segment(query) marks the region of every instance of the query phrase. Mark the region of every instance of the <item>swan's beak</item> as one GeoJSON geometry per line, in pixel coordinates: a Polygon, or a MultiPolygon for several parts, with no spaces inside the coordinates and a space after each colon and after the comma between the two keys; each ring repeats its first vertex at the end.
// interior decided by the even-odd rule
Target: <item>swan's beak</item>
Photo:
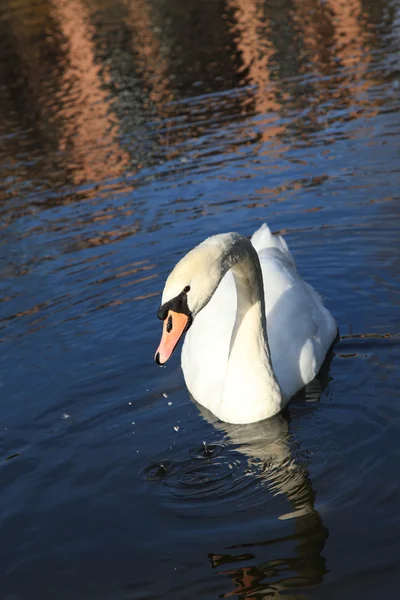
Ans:
{"type": "Polygon", "coordinates": [[[162,365],[169,359],[173,352],[182,335],[185,331],[187,327],[189,318],[188,315],[182,313],[169,310],[166,318],[163,323],[163,330],[160,343],[155,355],[155,360],[157,364],[162,365]]]}

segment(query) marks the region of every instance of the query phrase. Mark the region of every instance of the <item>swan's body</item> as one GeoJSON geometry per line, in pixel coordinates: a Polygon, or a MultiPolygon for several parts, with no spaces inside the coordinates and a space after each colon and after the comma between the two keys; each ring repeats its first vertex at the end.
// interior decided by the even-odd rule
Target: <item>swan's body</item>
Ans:
{"type": "Polygon", "coordinates": [[[238,234],[223,234],[209,238],[186,255],[175,268],[168,279],[163,293],[162,318],[166,319],[167,314],[177,317],[182,311],[175,312],[177,299],[183,302],[185,315],[182,330],[164,334],[159,350],[162,354],[168,336],[178,336],[164,360],[169,357],[184,328],[186,321],[193,322],[187,333],[182,352],[182,366],[186,384],[193,397],[222,420],[231,423],[251,423],[270,417],[282,410],[292,396],[316,376],[337,333],[337,325],[315,290],[302,279],[284,239],[279,236],[273,236],[267,226],[263,225],[250,240],[238,234]]]}

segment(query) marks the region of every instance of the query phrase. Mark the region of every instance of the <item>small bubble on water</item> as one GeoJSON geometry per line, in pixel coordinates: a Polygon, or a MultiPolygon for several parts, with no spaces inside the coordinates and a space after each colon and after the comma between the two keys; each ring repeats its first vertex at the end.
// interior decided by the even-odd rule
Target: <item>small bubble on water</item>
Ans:
{"type": "Polygon", "coordinates": [[[166,392],[164,392],[163,395],[164,398],[167,398],[168,396],[166,392]]]}
{"type": "Polygon", "coordinates": [[[170,402],[169,400],[167,404],[169,405],[167,406],[169,406],[173,405],[172,404],[171,400],[170,402]]]}
{"type": "Polygon", "coordinates": [[[134,421],[130,424],[134,425],[136,423],[134,421]]]}
{"type": "Polygon", "coordinates": [[[175,424],[174,429],[177,433],[179,431],[179,427],[180,426],[176,425],[175,424]]]}
{"type": "Polygon", "coordinates": [[[132,402],[127,403],[130,405],[132,405],[132,402]]]}
{"type": "Polygon", "coordinates": [[[212,454],[207,445],[206,441],[203,441],[204,452],[206,456],[210,457],[212,454]]]}

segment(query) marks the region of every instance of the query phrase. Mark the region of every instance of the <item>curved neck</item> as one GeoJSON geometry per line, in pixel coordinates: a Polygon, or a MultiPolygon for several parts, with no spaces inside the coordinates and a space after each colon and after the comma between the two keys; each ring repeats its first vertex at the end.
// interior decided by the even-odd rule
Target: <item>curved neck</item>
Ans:
{"type": "Polygon", "coordinates": [[[220,412],[222,416],[226,413],[230,418],[225,419],[232,422],[232,414],[236,423],[248,423],[272,416],[280,411],[284,403],[282,393],[271,363],[267,334],[263,279],[258,254],[248,239],[242,236],[235,236],[228,246],[225,258],[233,273],[237,292],[237,312],[230,342],[229,354],[221,400],[220,412]]]}

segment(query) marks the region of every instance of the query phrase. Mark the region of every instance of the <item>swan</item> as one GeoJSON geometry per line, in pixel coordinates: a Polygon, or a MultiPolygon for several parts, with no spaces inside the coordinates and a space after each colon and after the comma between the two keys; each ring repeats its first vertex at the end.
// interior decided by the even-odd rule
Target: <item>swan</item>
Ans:
{"type": "Polygon", "coordinates": [[[208,238],[190,251],[180,260],[167,278],[157,316],[163,323],[162,337],[154,359],[161,366],[168,360],[181,337],[186,333],[181,356],[181,363],[186,385],[193,398],[222,421],[234,424],[254,423],[273,416],[281,411],[294,394],[315,378],[338,332],[334,318],[324,305],[320,296],[299,274],[293,257],[283,237],[272,233],[265,222],[250,239],[238,233],[219,234],[208,238]]]}

